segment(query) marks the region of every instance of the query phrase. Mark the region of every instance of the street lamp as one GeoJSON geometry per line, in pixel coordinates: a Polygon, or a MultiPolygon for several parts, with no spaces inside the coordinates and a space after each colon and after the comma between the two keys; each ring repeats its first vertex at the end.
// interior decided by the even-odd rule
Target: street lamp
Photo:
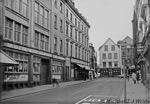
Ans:
{"type": "Polygon", "coordinates": [[[126,44],[125,49],[126,54],[125,58],[126,56],[125,61],[124,74],[124,103],[126,103],[127,97],[126,84],[126,76],[127,64],[127,45],[125,41],[125,46],[126,44]]]}

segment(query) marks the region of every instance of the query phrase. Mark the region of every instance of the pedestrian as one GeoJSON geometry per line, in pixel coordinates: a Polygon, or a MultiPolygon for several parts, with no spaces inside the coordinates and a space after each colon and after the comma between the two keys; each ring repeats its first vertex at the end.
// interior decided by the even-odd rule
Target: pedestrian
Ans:
{"type": "Polygon", "coordinates": [[[56,86],[59,87],[60,86],[59,83],[59,79],[56,79],[56,86]]]}
{"type": "Polygon", "coordinates": [[[52,81],[53,87],[55,87],[56,83],[56,78],[54,77],[53,76],[52,81]]]}
{"type": "Polygon", "coordinates": [[[132,79],[134,83],[135,85],[136,83],[136,75],[134,71],[132,74],[132,79]]]}
{"type": "Polygon", "coordinates": [[[137,72],[136,77],[137,83],[139,83],[140,77],[139,72],[137,72]]]}

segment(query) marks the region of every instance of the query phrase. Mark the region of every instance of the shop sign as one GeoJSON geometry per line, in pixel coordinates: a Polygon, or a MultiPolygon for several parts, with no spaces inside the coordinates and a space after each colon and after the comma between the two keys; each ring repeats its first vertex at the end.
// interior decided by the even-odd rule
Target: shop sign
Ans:
{"type": "Polygon", "coordinates": [[[9,77],[8,75],[6,79],[4,79],[4,82],[13,82],[24,81],[28,81],[28,75],[9,75],[9,77]]]}
{"type": "Polygon", "coordinates": [[[52,78],[59,79],[61,79],[61,75],[52,75],[52,78]]]}

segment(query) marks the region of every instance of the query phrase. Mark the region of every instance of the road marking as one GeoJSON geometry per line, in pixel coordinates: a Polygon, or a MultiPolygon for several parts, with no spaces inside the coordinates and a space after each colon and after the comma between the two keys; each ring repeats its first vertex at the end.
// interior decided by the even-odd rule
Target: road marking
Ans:
{"type": "Polygon", "coordinates": [[[90,95],[88,96],[83,99],[82,99],[76,103],[74,104],[78,104],[90,97],[92,96],[90,95]]]}
{"type": "Polygon", "coordinates": [[[113,96],[99,95],[90,95],[82,99],[76,103],[74,104],[96,104],[102,102],[103,103],[112,102],[114,102],[112,103],[117,102],[117,99],[120,97],[118,96],[113,96]]]}

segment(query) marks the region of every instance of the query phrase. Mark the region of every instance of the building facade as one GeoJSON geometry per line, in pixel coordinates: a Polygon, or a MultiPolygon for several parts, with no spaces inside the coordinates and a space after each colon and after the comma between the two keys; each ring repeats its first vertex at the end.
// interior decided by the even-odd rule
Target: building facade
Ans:
{"type": "Polygon", "coordinates": [[[1,3],[3,3],[3,19],[4,23],[2,24],[3,36],[3,46],[2,51],[19,63],[18,65],[12,66],[6,66],[4,69],[3,88],[5,89],[22,88],[28,86],[33,86],[46,84],[50,84],[53,76],[61,81],[66,81],[78,79],[81,80],[84,75],[89,72],[89,49],[88,45],[89,37],[88,31],[90,26],[86,20],[78,11],[73,4],[75,3],[70,0],[5,0],[1,3]],[[66,9],[68,9],[69,18],[66,17],[66,9]],[[81,38],[77,42],[76,38],[77,34],[81,38]],[[78,21],[78,26],[77,24],[76,20],[78,21]]]}
{"type": "Polygon", "coordinates": [[[90,61],[89,60],[90,64],[90,69],[94,70],[92,71],[91,72],[92,78],[95,78],[96,77],[98,72],[97,63],[97,52],[96,52],[94,47],[92,43],[89,43],[90,53],[89,59],[90,61]]]}
{"type": "Polygon", "coordinates": [[[121,74],[122,64],[121,50],[118,46],[112,39],[108,38],[104,44],[99,48],[99,63],[101,76],[112,76],[119,75],[121,74]]]}
{"type": "Polygon", "coordinates": [[[133,48],[134,50],[133,45],[133,40],[128,36],[124,38],[124,39],[117,42],[118,47],[121,49],[122,61],[122,65],[124,69],[125,67],[125,70],[128,66],[128,72],[127,70],[128,74],[130,74],[131,75],[135,68],[134,63],[134,59],[133,50],[134,52],[133,48]]]}
{"type": "MultiPolygon", "coordinates": [[[[150,68],[150,55],[149,51],[150,47],[149,46],[150,40],[149,36],[150,38],[150,29],[149,24],[150,26],[149,22],[150,14],[150,1],[148,0],[136,0],[134,8],[133,21],[132,19],[133,29],[133,35],[135,51],[134,50],[135,56],[135,63],[136,69],[140,69],[142,82],[146,87],[148,89],[147,91],[149,92],[150,86],[150,71],[149,66],[150,68]]],[[[148,99],[150,98],[150,93],[148,94],[148,96],[149,94],[148,99]]]]}

